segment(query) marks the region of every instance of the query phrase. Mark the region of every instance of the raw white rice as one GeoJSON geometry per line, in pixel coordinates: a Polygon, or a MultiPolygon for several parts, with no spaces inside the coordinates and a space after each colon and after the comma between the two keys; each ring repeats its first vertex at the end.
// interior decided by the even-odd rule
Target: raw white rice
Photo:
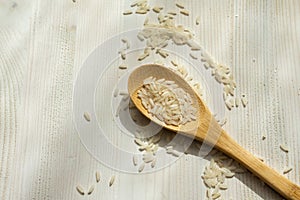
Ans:
{"type": "Polygon", "coordinates": [[[115,175],[113,175],[110,179],[109,183],[109,187],[111,187],[115,181],[115,175]]]}
{"type": "Polygon", "coordinates": [[[136,166],[137,166],[138,162],[138,158],[135,154],[133,157],[133,165],[136,166]]]}
{"type": "MultiPolygon", "coordinates": [[[[230,170],[224,167],[220,167],[220,165],[212,158],[210,162],[205,168],[203,175],[201,176],[206,187],[207,187],[207,191],[206,196],[207,194],[208,199],[216,199],[220,197],[221,197],[220,188],[221,190],[225,190],[229,187],[225,184],[225,178],[230,178],[234,176],[234,173],[230,170]]],[[[229,158],[220,152],[213,150],[210,154],[217,157],[215,158],[218,159],[225,157],[223,158],[229,158]]],[[[232,161],[232,159],[225,163],[231,165],[232,161]]]]}
{"type": "Polygon", "coordinates": [[[83,115],[86,121],[90,122],[91,120],[91,118],[88,112],[84,112],[84,115],[83,115]]]}
{"type": "Polygon", "coordinates": [[[119,70],[120,69],[122,70],[127,69],[127,66],[123,64],[119,66],[119,70]]]}
{"type": "Polygon", "coordinates": [[[147,12],[147,10],[139,9],[134,12],[137,14],[146,14],[147,12]]]}
{"type": "Polygon", "coordinates": [[[147,153],[143,155],[143,160],[145,163],[149,163],[153,161],[154,159],[154,157],[152,153],[147,153]]]}
{"type": "Polygon", "coordinates": [[[226,184],[222,183],[220,185],[219,183],[219,188],[223,190],[224,190],[228,189],[228,186],[226,184]]]}
{"type": "Polygon", "coordinates": [[[292,171],[293,168],[289,167],[290,168],[286,168],[283,172],[283,174],[286,174],[292,171]]]}
{"type": "Polygon", "coordinates": [[[169,15],[173,15],[174,16],[178,14],[174,11],[172,11],[168,12],[169,15]]]}
{"type": "Polygon", "coordinates": [[[171,64],[176,67],[177,66],[179,65],[174,61],[172,59],[171,64]]]}
{"type": "Polygon", "coordinates": [[[189,11],[185,10],[181,10],[180,13],[186,16],[189,16],[189,11]]]}
{"type": "Polygon", "coordinates": [[[154,117],[166,124],[177,126],[192,121],[196,120],[196,114],[197,110],[193,106],[193,102],[189,94],[185,92],[185,91],[172,81],[164,80],[165,79],[158,80],[152,77],[150,77],[146,79],[145,78],[143,87],[138,92],[138,96],[141,100],[141,102],[145,109],[154,117]]]}
{"type": "Polygon", "coordinates": [[[144,53],[138,57],[138,61],[142,61],[143,60],[150,55],[148,54],[150,53],[144,53]]]}
{"type": "Polygon", "coordinates": [[[157,53],[164,58],[168,57],[170,55],[168,53],[160,49],[157,49],[156,53],[157,53]]]}
{"type": "Polygon", "coordinates": [[[130,44],[128,40],[126,38],[122,38],[121,40],[123,44],[124,43],[126,46],[124,47],[126,48],[119,52],[121,53],[123,51],[124,54],[125,52],[124,51],[129,49],[130,48],[130,44]]]}
{"type": "Polygon", "coordinates": [[[119,93],[119,89],[117,87],[114,91],[113,96],[116,97],[117,97],[119,93]]]}
{"type": "Polygon", "coordinates": [[[190,55],[190,57],[196,60],[199,58],[194,54],[192,53],[188,54],[190,55]]]}
{"type": "Polygon", "coordinates": [[[123,11],[123,15],[131,15],[133,12],[129,10],[124,12],[123,11]]]}
{"type": "Polygon", "coordinates": [[[240,98],[236,97],[235,100],[235,106],[238,107],[239,107],[241,99],[240,101],[240,98]]]}
{"type": "Polygon", "coordinates": [[[81,185],[77,185],[76,188],[76,189],[80,195],[84,195],[85,193],[83,187],[81,185]]]}
{"type": "Polygon", "coordinates": [[[183,5],[180,3],[176,3],[176,6],[181,9],[184,9],[184,5],[183,5]]]}
{"type": "Polygon", "coordinates": [[[119,53],[123,61],[124,60],[126,59],[126,55],[124,50],[121,50],[119,53]]]}
{"type": "Polygon", "coordinates": [[[151,168],[154,168],[156,164],[156,156],[151,163],[151,168]]]}
{"type": "Polygon", "coordinates": [[[143,171],[145,167],[145,163],[143,163],[139,166],[138,171],[139,173],[143,171]]]}
{"type": "Polygon", "coordinates": [[[212,194],[212,199],[214,200],[220,197],[222,195],[219,193],[214,193],[216,194],[212,194]]]}
{"type": "Polygon", "coordinates": [[[177,151],[173,150],[171,154],[176,157],[179,157],[181,154],[177,151]]]}
{"type": "Polygon", "coordinates": [[[198,15],[196,18],[196,25],[199,25],[200,23],[200,19],[198,15]]]}
{"type": "Polygon", "coordinates": [[[100,180],[100,173],[97,171],[95,174],[96,182],[98,183],[100,180]]]}
{"type": "Polygon", "coordinates": [[[210,190],[208,188],[206,191],[206,196],[208,199],[212,199],[212,195],[210,190]]]}
{"type": "Polygon", "coordinates": [[[227,122],[227,118],[224,118],[223,120],[219,122],[219,124],[221,127],[225,125],[227,122]]]}
{"type": "Polygon", "coordinates": [[[119,95],[124,96],[125,96],[129,95],[127,91],[121,91],[120,90],[119,95]]]}
{"type": "Polygon", "coordinates": [[[139,33],[137,36],[140,41],[144,41],[144,40],[143,36],[139,33]]]}
{"type": "Polygon", "coordinates": [[[229,97],[228,99],[227,97],[227,100],[225,102],[226,107],[230,110],[234,107],[234,98],[229,97]]]}
{"type": "Polygon", "coordinates": [[[282,144],[281,143],[280,148],[281,150],[287,153],[289,152],[289,150],[286,145],[282,144]]]}
{"type": "Polygon", "coordinates": [[[167,145],[166,150],[173,150],[173,146],[168,146],[167,145]]]}
{"type": "Polygon", "coordinates": [[[142,146],[146,145],[145,144],[141,139],[136,138],[134,141],[137,145],[142,146]]]}
{"type": "Polygon", "coordinates": [[[155,6],[155,8],[154,6],[152,10],[157,13],[161,13],[159,12],[164,8],[157,6],[155,6]]]}
{"type": "Polygon", "coordinates": [[[246,106],[248,103],[248,101],[244,93],[241,98],[241,100],[243,107],[247,107],[246,106]]]}
{"type": "Polygon", "coordinates": [[[87,193],[89,195],[91,195],[95,188],[93,184],[92,187],[91,185],[87,193]]]}
{"type": "Polygon", "coordinates": [[[147,17],[144,22],[144,26],[146,26],[149,22],[149,18],[147,17]]]}

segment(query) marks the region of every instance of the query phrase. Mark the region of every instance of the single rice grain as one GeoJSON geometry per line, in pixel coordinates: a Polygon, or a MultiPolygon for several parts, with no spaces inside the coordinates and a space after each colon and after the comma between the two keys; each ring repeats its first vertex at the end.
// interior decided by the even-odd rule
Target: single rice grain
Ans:
{"type": "Polygon", "coordinates": [[[290,167],[288,168],[283,171],[283,174],[286,174],[292,171],[293,168],[290,167]]]}
{"type": "Polygon", "coordinates": [[[113,175],[110,179],[109,183],[109,187],[111,187],[115,181],[115,175],[113,175]]]}
{"type": "Polygon", "coordinates": [[[91,120],[91,118],[88,112],[84,112],[84,117],[86,121],[90,122],[91,120]]]}
{"type": "Polygon", "coordinates": [[[100,172],[97,171],[95,174],[96,181],[97,183],[100,182],[100,172]]]}
{"type": "Polygon", "coordinates": [[[94,190],[95,187],[94,186],[93,184],[92,187],[91,185],[87,193],[89,195],[91,195],[94,190]]]}
{"type": "Polygon", "coordinates": [[[280,148],[281,150],[287,153],[289,152],[289,150],[286,145],[282,144],[281,143],[280,148]]]}
{"type": "Polygon", "coordinates": [[[181,10],[180,12],[182,15],[189,16],[189,11],[185,10],[181,10]]]}
{"type": "Polygon", "coordinates": [[[138,162],[138,158],[137,155],[134,155],[133,158],[133,165],[136,166],[137,166],[138,162]]]}
{"type": "Polygon", "coordinates": [[[131,15],[133,12],[129,10],[128,11],[124,11],[123,14],[124,15],[131,15]]]}
{"type": "Polygon", "coordinates": [[[184,9],[184,5],[183,5],[180,3],[176,3],[176,6],[181,9],[184,9]]]}
{"type": "Polygon", "coordinates": [[[83,187],[81,185],[77,185],[76,188],[76,189],[80,195],[84,195],[85,193],[83,187]]]}
{"type": "Polygon", "coordinates": [[[145,167],[145,163],[143,163],[139,166],[138,171],[139,173],[143,171],[145,167]]]}

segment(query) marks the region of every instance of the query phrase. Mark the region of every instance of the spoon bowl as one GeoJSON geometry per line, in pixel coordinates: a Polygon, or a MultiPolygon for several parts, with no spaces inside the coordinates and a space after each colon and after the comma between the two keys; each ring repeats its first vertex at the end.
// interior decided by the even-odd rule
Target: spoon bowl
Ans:
{"type": "Polygon", "coordinates": [[[242,147],[227,134],[219,125],[204,102],[194,89],[180,76],[166,67],[155,64],[147,64],[149,65],[144,65],[134,70],[131,74],[128,81],[128,90],[131,100],[140,111],[141,113],[151,120],[169,130],[180,133],[206,143],[221,151],[236,160],[244,166],[250,171],[287,199],[296,200],[300,200],[300,187],[289,180],[265,164],[242,147]],[[163,79],[173,81],[181,88],[191,96],[193,104],[197,109],[196,120],[178,126],[168,125],[153,117],[142,104],[140,99],[137,94],[139,90],[143,87],[143,81],[151,76],[157,79],[163,79]]]}

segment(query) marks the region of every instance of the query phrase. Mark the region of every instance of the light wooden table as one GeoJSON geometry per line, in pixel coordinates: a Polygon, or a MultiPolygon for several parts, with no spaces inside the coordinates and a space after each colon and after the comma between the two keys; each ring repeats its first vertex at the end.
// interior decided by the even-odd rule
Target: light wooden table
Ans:
{"type": "MultiPolygon", "coordinates": [[[[115,34],[141,26],[143,22],[143,17],[123,17],[122,12],[128,9],[131,2],[127,0],[121,1],[107,1],[62,0],[44,1],[40,0],[24,1],[0,0],[0,199],[158,199],[187,200],[204,199],[205,189],[201,177],[204,161],[192,155],[186,155],[174,164],[155,173],[143,175],[131,175],[114,171],[98,162],[87,152],[81,143],[72,122],[72,92],[74,80],[83,62],[94,48],[115,34]],[[85,197],[79,196],[74,187],[80,182],[86,189],[94,180],[95,170],[101,171],[102,177],[93,194],[85,197]],[[116,174],[116,181],[112,188],[107,186],[111,174],[116,174]]],[[[300,122],[300,4],[298,0],[277,1],[273,0],[236,1],[230,0],[213,0],[187,1],[181,0],[192,13],[191,17],[182,19],[180,23],[190,26],[195,31],[200,43],[220,62],[228,64],[232,69],[237,81],[238,93],[247,93],[250,104],[246,108],[225,112],[229,123],[224,127],[240,144],[254,154],[264,158],[266,163],[281,172],[287,165],[294,168],[286,177],[300,185],[300,122]],[[286,144],[290,150],[288,154],[280,151],[279,144],[286,144]],[[191,26],[196,16],[200,16],[200,26],[191,26]],[[262,135],[266,135],[266,140],[261,140],[262,135]]],[[[225,199],[283,199],[250,174],[243,174],[227,181],[230,188],[221,195],[225,199]]],[[[170,5],[169,0],[149,2],[170,5]]]]}

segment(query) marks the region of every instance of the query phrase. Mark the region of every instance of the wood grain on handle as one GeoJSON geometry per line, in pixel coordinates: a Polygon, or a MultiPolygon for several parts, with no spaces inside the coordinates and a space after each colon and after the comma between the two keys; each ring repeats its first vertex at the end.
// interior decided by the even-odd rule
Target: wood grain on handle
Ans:
{"type": "Polygon", "coordinates": [[[250,171],[275,190],[287,199],[292,200],[300,200],[300,187],[292,182],[282,175],[276,171],[265,164],[260,160],[243,148],[236,142],[224,131],[221,133],[216,145],[219,149],[242,164],[244,166],[250,171]]]}

